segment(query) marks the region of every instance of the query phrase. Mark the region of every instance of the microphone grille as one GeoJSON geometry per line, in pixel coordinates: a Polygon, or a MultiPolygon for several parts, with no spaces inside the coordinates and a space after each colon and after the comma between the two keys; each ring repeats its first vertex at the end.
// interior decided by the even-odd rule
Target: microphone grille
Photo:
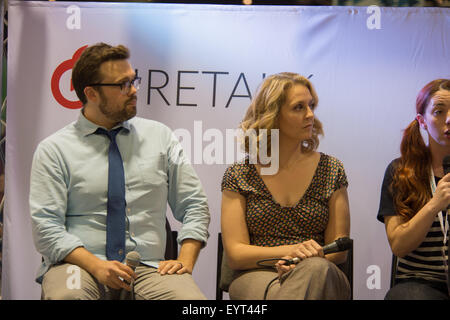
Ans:
{"type": "Polygon", "coordinates": [[[344,251],[350,249],[353,243],[353,240],[347,237],[343,237],[345,238],[340,238],[336,240],[336,242],[338,246],[340,251],[344,251]]]}
{"type": "Polygon", "coordinates": [[[448,155],[444,157],[443,162],[443,166],[444,174],[446,174],[450,172],[450,155],[448,155]]]}
{"type": "Polygon", "coordinates": [[[126,256],[126,263],[131,266],[136,267],[140,264],[141,257],[139,253],[135,251],[130,251],[126,256]]]}

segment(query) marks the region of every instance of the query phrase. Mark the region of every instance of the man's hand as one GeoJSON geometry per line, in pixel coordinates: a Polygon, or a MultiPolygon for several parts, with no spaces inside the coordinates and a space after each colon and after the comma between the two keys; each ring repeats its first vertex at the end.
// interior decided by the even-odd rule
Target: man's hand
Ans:
{"type": "Polygon", "coordinates": [[[130,267],[117,261],[108,261],[100,260],[95,268],[93,272],[93,276],[102,284],[114,289],[124,289],[128,291],[132,291],[129,284],[131,280],[136,278],[136,275],[130,267]]]}
{"type": "Polygon", "coordinates": [[[192,274],[194,266],[198,256],[200,250],[202,246],[202,242],[192,239],[184,239],[181,245],[180,253],[177,260],[171,260],[161,261],[159,265],[157,270],[161,275],[168,274],[180,274],[187,273],[192,274]]]}
{"type": "Polygon", "coordinates": [[[98,280],[102,284],[114,289],[120,289],[122,288],[126,290],[131,291],[129,284],[132,278],[136,280],[136,275],[130,267],[117,261],[105,261],[95,256],[83,247],[78,247],[65,257],[64,262],[65,262],[77,265],[88,272],[98,280]],[[124,282],[123,280],[127,281],[128,283],[124,282]]]}
{"type": "Polygon", "coordinates": [[[180,274],[187,273],[192,274],[193,269],[193,265],[184,265],[186,264],[179,260],[168,260],[164,261],[161,261],[159,265],[157,270],[161,275],[168,274],[173,274],[175,273],[180,274]]]}

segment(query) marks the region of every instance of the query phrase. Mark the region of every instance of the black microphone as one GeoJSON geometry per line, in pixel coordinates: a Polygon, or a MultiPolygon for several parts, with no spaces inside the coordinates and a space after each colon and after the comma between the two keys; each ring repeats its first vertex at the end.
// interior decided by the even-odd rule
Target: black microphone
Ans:
{"type": "MultiPolygon", "coordinates": [[[[347,250],[351,248],[353,243],[353,240],[347,237],[343,237],[336,240],[322,247],[324,255],[343,251],[347,250]]],[[[300,259],[297,257],[294,258],[289,260],[289,264],[293,264],[292,263],[296,264],[300,262],[300,259]]]]}
{"type": "MultiPolygon", "coordinates": [[[[140,263],[141,257],[139,253],[135,251],[130,251],[126,256],[125,262],[127,266],[129,266],[134,272],[136,268],[140,263]]],[[[135,300],[134,293],[134,279],[132,278],[130,283],[131,289],[130,298],[131,300],[135,300]]],[[[127,291],[123,290],[122,291],[120,297],[121,300],[129,300],[128,297],[129,295],[127,291]]]]}
{"type": "MultiPolygon", "coordinates": [[[[353,240],[347,237],[343,237],[336,240],[322,247],[324,255],[338,252],[347,250],[351,248],[353,244],[353,240]]],[[[301,260],[297,257],[291,258],[293,259],[273,258],[265,259],[257,261],[257,265],[263,267],[274,267],[275,263],[281,260],[284,261],[284,265],[298,264],[301,260]]]]}
{"type": "MultiPolygon", "coordinates": [[[[446,155],[448,156],[445,156],[443,160],[443,164],[442,164],[443,166],[444,176],[450,172],[450,155],[446,155]]],[[[447,210],[450,209],[450,204],[447,208],[447,210]]]]}
{"type": "Polygon", "coordinates": [[[343,237],[336,240],[329,244],[324,246],[323,249],[324,255],[338,252],[347,250],[351,248],[353,241],[353,240],[347,237],[343,237]]]}
{"type": "Polygon", "coordinates": [[[445,156],[443,160],[443,164],[441,165],[443,165],[444,175],[448,174],[450,171],[450,155],[446,155],[448,156],[445,156]]]}

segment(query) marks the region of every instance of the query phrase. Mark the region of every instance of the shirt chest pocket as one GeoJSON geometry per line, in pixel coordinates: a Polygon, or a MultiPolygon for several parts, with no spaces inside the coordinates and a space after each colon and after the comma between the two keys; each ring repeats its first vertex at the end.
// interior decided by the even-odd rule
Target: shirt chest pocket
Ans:
{"type": "Polygon", "coordinates": [[[149,188],[167,188],[168,181],[166,157],[162,154],[159,155],[151,156],[139,159],[133,171],[133,175],[130,182],[131,186],[149,188]]]}

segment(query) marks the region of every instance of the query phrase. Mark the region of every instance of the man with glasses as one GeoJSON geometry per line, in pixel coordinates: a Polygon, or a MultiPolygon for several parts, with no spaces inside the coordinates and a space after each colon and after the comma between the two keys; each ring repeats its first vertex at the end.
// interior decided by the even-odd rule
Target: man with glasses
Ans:
{"type": "Polygon", "coordinates": [[[167,127],[158,122],[136,117],[137,92],[141,80],[129,64],[129,50],[121,45],[115,47],[102,43],[87,47],[73,68],[72,83],[83,107],[77,120],[42,141],[35,151],[31,172],[30,203],[34,243],[44,258],[36,279],[42,284],[42,298],[47,299],[114,299],[132,288],[136,299],[206,299],[190,276],[200,250],[206,243],[208,236],[209,214],[206,197],[198,177],[186,159],[177,139],[167,127]],[[180,253],[176,260],[164,260],[166,232],[165,225],[168,202],[175,218],[182,223],[179,233],[180,253]],[[124,263],[127,252],[136,251],[141,257],[139,266],[134,270],[124,263]]]}

